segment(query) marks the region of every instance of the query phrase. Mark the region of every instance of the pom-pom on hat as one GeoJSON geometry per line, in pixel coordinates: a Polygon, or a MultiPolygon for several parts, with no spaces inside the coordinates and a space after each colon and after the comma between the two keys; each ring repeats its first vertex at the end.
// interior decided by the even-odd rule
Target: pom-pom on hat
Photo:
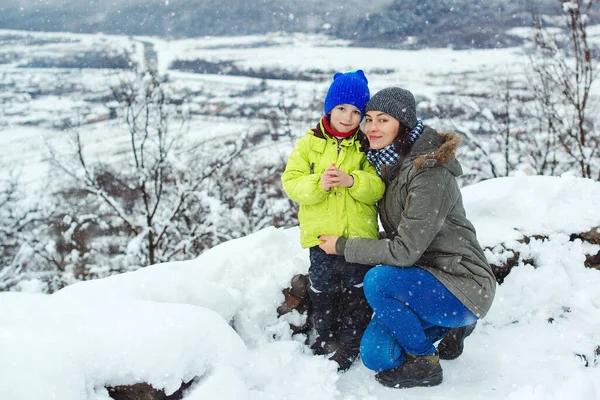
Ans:
{"type": "Polygon", "coordinates": [[[410,129],[414,129],[417,124],[416,109],[416,103],[414,95],[408,90],[397,87],[388,87],[377,92],[367,103],[365,112],[370,111],[380,111],[389,115],[398,120],[401,124],[410,129]]]}
{"type": "Polygon", "coordinates": [[[370,93],[367,78],[361,69],[344,73],[338,71],[333,77],[333,81],[328,90],[324,103],[324,112],[326,116],[333,108],[341,104],[350,104],[358,108],[363,116],[365,107],[370,98],[370,93]]]}

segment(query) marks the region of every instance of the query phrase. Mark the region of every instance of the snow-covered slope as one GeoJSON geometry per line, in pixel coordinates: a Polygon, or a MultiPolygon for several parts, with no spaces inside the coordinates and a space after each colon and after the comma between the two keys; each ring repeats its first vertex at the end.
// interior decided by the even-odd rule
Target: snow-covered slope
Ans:
{"type": "Polygon", "coordinates": [[[600,183],[572,177],[557,178],[520,176],[486,181],[463,189],[467,211],[487,247],[506,243],[517,247],[518,231],[525,234],[540,233],[548,236],[547,240],[535,240],[519,249],[537,266],[517,265],[499,288],[491,311],[467,341],[465,353],[457,360],[443,362],[444,382],[440,386],[399,391],[382,387],[373,378],[373,373],[358,362],[344,375],[337,375],[335,363],[310,354],[301,337],[292,337],[287,321],[299,322],[301,316],[293,313],[277,320],[276,310],[292,275],[308,270],[308,253],[299,247],[298,228],[283,230],[268,228],[255,234],[217,246],[194,260],[158,265],[105,279],[75,284],[49,296],[32,293],[0,293],[0,398],[10,400],[109,400],[105,386],[149,382],[169,393],[196,375],[203,378],[186,392],[185,399],[267,400],[294,399],[335,400],[384,399],[600,399],[600,358],[597,353],[600,342],[600,271],[584,268],[585,254],[597,254],[600,246],[569,240],[569,234],[600,226],[600,215],[596,202],[600,195],[600,183]]]}

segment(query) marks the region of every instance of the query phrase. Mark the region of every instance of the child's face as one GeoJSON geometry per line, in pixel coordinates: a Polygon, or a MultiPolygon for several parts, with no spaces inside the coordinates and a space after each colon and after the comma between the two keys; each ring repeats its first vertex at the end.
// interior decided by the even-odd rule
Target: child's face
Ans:
{"type": "Polygon", "coordinates": [[[365,116],[365,133],[369,141],[370,148],[375,150],[382,149],[392,143],[398,134],[400,126],[399,121],[387,114],[380,111],[372,110],[374,111],[368,111],[365,116]]]}
{"type": "Polygon", "coordinates": [[[330,124],[333,129],[339,132],[348,132],[356,129],[359,125],[362,119],[360,111],[355,106],[348,104],[341,104],[334,107],[330,113],[330,124]]]}

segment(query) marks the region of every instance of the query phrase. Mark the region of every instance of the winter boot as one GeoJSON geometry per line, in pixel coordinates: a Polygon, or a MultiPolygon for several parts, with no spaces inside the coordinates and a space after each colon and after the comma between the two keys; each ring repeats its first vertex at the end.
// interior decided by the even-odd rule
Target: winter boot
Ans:
{"type": "Polygon", "coordinates": [[[443,372],[439,362],[439,357],[436,351],[435,355],[425,356],[415,356],[407,353],[405,362],[401,365],[390,370],[379,372],[375,377],[378,382],[385,386],[393,388],[406,388],[435,386],[441,384],[443,380],[443,372]]]}
{"type": "Polygon", "coordinates": [[[359,354],[359,346],[350,346],[344,343],[341,343],[335,353],[328,359],[334,361],[338,364],[338,372],[344,372],[348,370],[352,364],[359,354]]]}
{"type": "Polygon", "coordinates": [[[340,317],[339,340],[351,347],[359,347],[361,338],[369,323],[373,312],[364,295],[362,287],[359,288],[353,287],[344,290],[340,299],[341,307],[340,317]]]}
{"type": "Polygon", "coordinates": [[[315,341],[310,347],[314,355],[325,355],[330,354],[334,352],[338,349],[340,345],[336,338],[331,335],[318,335],[315,341]]]}
{"type": "Polygon", "coordinates": [[[312,319],[312,324],[319,336],[326,337],[326,333],[336,332],[336,337],[339,330],[339,317],[340,313],[339,294],[335,293],[316,292],[311,289],[308,291],[312,307],[311,315],[312,319]]]}
{"type": "Polygon", "coordinates": [[[450,329],[438,345],[437,349],[439,354],[439,358],[445,360],[452,360],[457,358],[463,353],[464,347],[464,340],[474,331],[477,321],[470,325],[451,329],[450,329]]]}

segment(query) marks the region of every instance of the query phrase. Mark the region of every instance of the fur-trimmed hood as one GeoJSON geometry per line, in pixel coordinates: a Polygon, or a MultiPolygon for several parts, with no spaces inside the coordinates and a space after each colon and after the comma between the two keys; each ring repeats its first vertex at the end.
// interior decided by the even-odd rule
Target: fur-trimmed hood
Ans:
{"type": "Polygon", "coordinates": [[[438,165],[443,166],[456,176],[462,175],[462,169],[455,157],[456,152],[461,142],[462,137],[455,133],[439,133],[426,125],[422,134],[414,144],[409,154],[409,158],[414,158],[413,164],[418,169],[432,168],[438,165]]]}

